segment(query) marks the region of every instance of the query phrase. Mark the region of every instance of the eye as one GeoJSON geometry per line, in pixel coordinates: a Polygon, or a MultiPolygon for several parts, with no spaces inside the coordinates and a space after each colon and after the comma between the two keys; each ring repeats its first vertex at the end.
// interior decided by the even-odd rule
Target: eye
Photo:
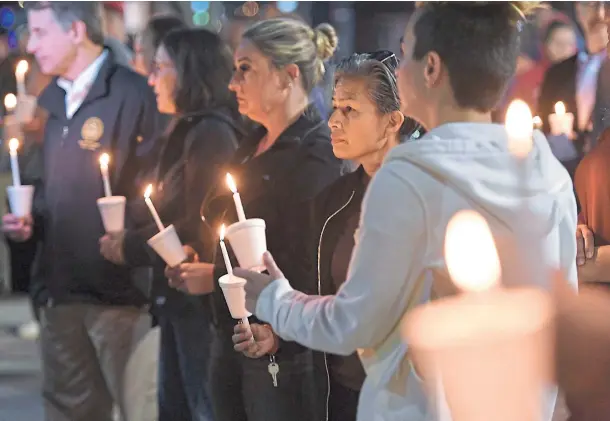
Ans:
{"type": "Polygon", "coordinates": [[[247,64],[241,64],[239,67],[240,72],[244,73],[250,70],[250,66],[247,64]]]}

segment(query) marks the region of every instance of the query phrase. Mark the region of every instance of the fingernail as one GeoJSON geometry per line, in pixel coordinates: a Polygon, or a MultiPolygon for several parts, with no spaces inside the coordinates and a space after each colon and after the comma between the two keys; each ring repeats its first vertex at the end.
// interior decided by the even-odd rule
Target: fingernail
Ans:
{"type": "Polygon", "coordinates": [[[584,263],[584,259],[580,258],[578,258],[577,261],[577,265],[583,265],[584,263]]]}
{"type": "Polygon", "coordinates": [[[587,254],[587,258],[592,258],[593,256],[593,252],[588,252],[587,254]]]}

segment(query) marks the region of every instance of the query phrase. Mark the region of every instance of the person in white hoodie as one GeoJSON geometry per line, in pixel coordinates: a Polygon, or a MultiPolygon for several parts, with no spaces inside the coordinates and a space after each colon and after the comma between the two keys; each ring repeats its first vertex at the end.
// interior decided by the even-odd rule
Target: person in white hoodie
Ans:
{"type": "MultiPolygon", "coordinates": [[[[237,269],[234,274],[247,279],[247,307],[282,337],[321,351],[346,355],[358,350],[367,374],[358,409],[358,421],[415,421],[432,420],[436,417],[409,360],[408,347],[400,338],[401,321],[407,310],[431,297],[458,292],[449,283],[443,255],[445,231],[449,221],[458,210],[475,209],[486,218],[494,234],[516,233],[525,223],[543,238],[544,257],[552,265],[560,268],[570,283],[576,286],[576,204],[569,175],[553,155],[542,133],[536,132],[527,163],[532,170],[525,189],[516,172],[504,126],[491,123],[491,111],[500,99],[514,71],[519,49],[518,23],[521,19],[524,5],[518,2],[426,2],[417,9],[406,27],[404,56],[397,73],[405,113],[420,122],[428,132],[422,139],[397,146],[389,154],[371,182],[363,202],[361,221],[347,279],[335,296],[308,296],[293,289],[267,252],[265,258],[269,276],[237,269]],[[526,197],[533,213],[531,222],[521,219],[519,211],[526,197]]],[[[544,420],[551,420],[556,394],[555,389],[544,403],[544,420]]]]}

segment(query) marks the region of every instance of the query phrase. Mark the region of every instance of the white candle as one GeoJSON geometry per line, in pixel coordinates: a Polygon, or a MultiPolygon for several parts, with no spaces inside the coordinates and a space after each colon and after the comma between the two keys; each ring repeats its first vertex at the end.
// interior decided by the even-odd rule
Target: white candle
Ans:
{"type": "Polygon", "coordinates": [[[445,260],[450,277],[462,293],[421,306],[407,313],[402,332],[418,365],[417,370],[436,392],[438,414],[450,412],[452,421],[490,420],[501,421],[539,421],[545,402],[543,398],[545,389],[550,382],[553,362],[552,353],[552,299],[540,289],[530,288],[505,289],[499,284],[502,274],[499,257],[493,237],[485,219],[475,211],[467,210],[457,213],[448,224],[445,241],[445,260]]]}
{"type": "Polygon", "coordinates": [[[7,115],[8,114],[12,113],[15,109],[17,104],[17,99],[15,95],[11,93],[10,93],[5,96],[4,100],[4,104],[7,115]]]}
{"type": "Polygon", "coordinates": [[[110,158],[108,154],[106,153],[101,155],[99,160],[100,164],[100,168],[103,180],[104,190],[106,197],[111,197],[112,195],[109,179],[109,175],[108,168],[110,158]]]}
{"type": "Polygon", "coordinates": [[[541,130],[543,126],[543,124],[542,119],[538,116],[534,116],[532,120],[534,129],[539,130],[541,130]]]}
{"type": "Polygon", "coordinates": [[[229,188],[233,194],[233,198],[236,208],[239,222],[242,222],[246,220],[245,214],[239,193],[238,193],[236,185],[230,173],[227,173],[226,178],[227,184],[229,188]]]}
{"type": "Polygon", "coordinates": [[[21,186],[19,166],[17,151],[19,146],[19,142],[17,138],[12,138],[9,142],[9,147],[11,166],[13,182],[13,186],[21,186]]]}
{"type": "Polygon", "coordinates": [[[506,129],[508,134],[509,146],[510,151],[517,157],[521,159],[526,158],[533,146],[533,125],[534,123],[531,112],[527,104],[521,100],[515,100],[508,106],[505,122],[506,129]]]}
{"type": "Polygon", "coordinates": [[[563,134],[571,138],[573,133],[574,115],[573,113],[566,113],[566,107],[562,101],[556,103],[554,107],[555,113],[549,115],[549,123],[552,136],[553,135],[561,135],[563,134]]]}
{"type": "Polygon", "coordinates": [[[25,75],[29,68],[29,63],[25,60],[21,60],[18,64],[15,72],[17,84],[17,88],[18,96],[21,97],[26,96],[25,79],[25,75]]]}
{"type": "Polygon", "coordinates": [[[224,223],[221,227],[220,232],[220,245],[227,272],[230,276],[233,273],[231,263],[226,246],[225,241],[224,243],[225,231],[225,226],[224,223]]]}
{"type": "Polygon", "coordinates": [[[145,200],[146,203],[157,226],[159,230],[159,231],[163,231],[165,228],[150,198],[150,196],[152,192],[152,184],[149,184],[144,194],[145,200]]]}

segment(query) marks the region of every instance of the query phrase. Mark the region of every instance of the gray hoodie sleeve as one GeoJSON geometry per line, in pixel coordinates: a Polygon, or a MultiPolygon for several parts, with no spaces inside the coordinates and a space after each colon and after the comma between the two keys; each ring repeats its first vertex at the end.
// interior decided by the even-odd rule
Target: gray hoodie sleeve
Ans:
{"type": "Polygon", "coordinates": [[[349,355],[359,348],[370,348],[379,345],[395,328],[402,318],[415,293],[423,271],[422,263],[427,252],[426,214],[423,200],[409,180],[401,177],[396,164],[388,163],[382,167],[371,182],[363,203],[361,226],[358,231],[347,280],[335,296],[308,296],[292,289],[287,279],[276,280],[264,289],[257,302],[256,313],[259,318],[270,323],[275,331],[284,339],[296,341],[310,348],[341,355],[349,355]]]}

